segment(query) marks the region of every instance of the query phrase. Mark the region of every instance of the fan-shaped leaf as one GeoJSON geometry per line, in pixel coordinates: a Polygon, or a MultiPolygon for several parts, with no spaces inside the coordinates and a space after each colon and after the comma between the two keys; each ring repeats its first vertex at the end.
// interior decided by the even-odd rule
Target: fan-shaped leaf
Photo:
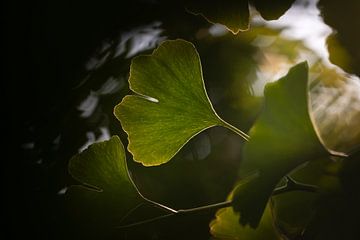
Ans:
{"type": "Polygon", "coordinates": [[[219,23],[225,25],[233,34],[237,34],[239,31],[243,31],[248,30],[249,26],[249,11],[248,0],[242,0],[234,1],[236,0],[226,1],[227,2],[215,0],[210,2],[208,1],[187,1],[187,7],[188,11],[196,15],[202,15],[208,22],[213,23],[219,23]]]}
{"type": "Polygon", "coordinates": [[[319,157],[330,154],[320,141],[312,124],[308,109],[308,92],[307,88],[308,80],[308,67],[306,63],[301,63],[290,69],[288,75],[273,83],[269,83],[265,89],[265,106],[260,116],[250,131],[250,141],[245,144],[243,152],[243,167],[247,169],[253,169],[255,172],[248,181],[238,187],[234,195],[235,202],[234,207],[235,211],[240,212],[241,216],[240,220],[242,224],[249,224],[253,227],[257,226],[270,196],[277,183],[287,174],[302,163],[319,157]]]}
{"type": "Polygon", "coordinates": [[[67,192],[67,197],[71,205],[73,213],[78,214],[80,218],[85,219],[89,223],[103,226],[112,227],[116,224],[119,224],[121,219],[135,207],[144,201],[142,197],[138,192],[129,175],[126,164],[124,148],[119,138],[116,135],[109,140],[104,142],[96,143],[92,145],[81,153],[76,155],[70,160],[69,167],[69,173],[83,185],[70,186],[67,192]]]}
{"type": "Polygon", "coordinates": [[[133,154],[134,160],[140,162],[144,165],[158,165],[167,162],[178,152],[181,147],[195,135],[206,129],[217,125],[231,128],[215,112],[206,93],[199,56],[194,46],[190,43],[183,40],[170,40],[163,42],[150,56],[141,56],[134,58],[131,65],[129,83],[132,90],[138,94],[124,97],[121,103],[115,107],[114,113],[121,123],[124,130],[128,133],[129,141],[128,149],[133,154]]]}
{"type": "Polygon", "coordinates": [[[253,4],[263,17],[267,20],[273,20],[278,18],[284,14],[291,6],[295,0],[277,0],[273,1],[261,0],[232,0],[224,2],[224,1],[217,0],[209,2],[204,0],[200,1],[194,1],[188,0],[186,2],[188,11],[196,15],[202,15],[208,22],[213,23],[219,23],[225,25],[233,34],[237,34],[240,31],[245,31],[249,29],[249,3],[253,4]]]}
{"type": "MultiPolygon", "coordinates": [[[[210,231],[214,238],[220,240],[259,240],[267,239],[270,240],[279,240],[281,239],[275,227],[272,214],[271,203],[269,202],[266,207],[263,215],[257,229],[254,229],[248,226],[244,226],[239,224],[239,214],[235,212],[231,207],[219,209],[216,214],[216,218],[210,223],[210,231]]],[[[229,195],[228,199],[231,199],[233,196],[233,192],[229,195]]]]}

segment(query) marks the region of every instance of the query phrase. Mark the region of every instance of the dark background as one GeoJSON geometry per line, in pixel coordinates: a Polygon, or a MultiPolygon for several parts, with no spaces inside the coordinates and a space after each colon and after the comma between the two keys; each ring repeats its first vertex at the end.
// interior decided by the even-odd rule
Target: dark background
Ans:
{"type": "MultiPolygon", "coordinates": [[[[104,39],[114,39],[121,33],[156,20],[161,21],[168,37],[172,39],[181,37],[190,41],[196,41],[195,34],[200,28],[210,26],[201,18],[190,15],[180,6],[173,4],[158,4],[153,1],[125,1],[105,0],[99,1],[6,1],[2,3],[3,44],[2,99],[2,115],[5,120],[4,129],[2,168],[2,187],[4,229],[3,235],[8,232],[11,240],[21,237],[40,239],[67,239],[83,237],[69,221],[64,204],[64,196],[58,194],[59,190],[74,182],[67,172],[67,163],[71,157],[86,140],[86,132],[104,124],[110,126],[112,134],[120,134],[124,140],[125,136],[112,117],[112,108],[123,96],[113,96],[103,99],[102,111],[104,114],[90,121],[79,118],[76,106],[87,95],[89,90],[101,86],[101,77],[92,79],[80,88],[76,88],[87,74],[83,65],[94,53],[104,39]],[[34,142],[35,146],[32,151],[23,150],[23,143],[34,142]],[[53,141],[61,133],[60,143],[54,145],[53,141]],[[37,164],[40,158],[42,164],[37,164]]],[[[175,186],[172,193],[171,187],[165,187],[157,192],[171,191],[166,201],[176,207],[189,207],[211,202],[222,201],[230,190],[237,174],[237,155],[228,158],[227,165],[221,164],[215,159],[224,150],[217,150],[206,168],[210,171],[208,178],[202,176],[215,186],[211,192],[201,193],[202,186],[191,184],[197,176],[196,171],[204,168],[204,163],[194,164],[193,173],[189,173],[188,179],[175,186]],[[184,193],[179,198],[178,192],[184,193]]],[[[190,235],[195,239],[208,239],[208,223],[213,217],[214,211],[195,216],[169,220],[124,233],[114,233],[113,238],[144,239],[188,239],[190,235]]],[[[360,27],[356,17],[359,12],[359,3],[355,1],[343,3],[325,0],[320,2],[325,14],[325,21],[338,30],[341,42],[352,55],[353,67],[349,70],[359,75],[359,33],[360,27]]],[[[175,159],[174,163],[159,171],[154,169],[146,170],[129,161],[130,167],[138,176],[141,184],[141,173],[146,172],[150,179],[143,178],[143,185],[150,185],[175,169],[186,170],[181,160],[175,159]]],[[[129,60],[123,60],[121,74],[126,77],[129,64],[129,60]]],[[[208,60],[203,63],[205,69],[211,69],[213,56],[208,56],[208,60]]],[[[241,124],[246,130],[254,119],[250,119],[241,124]]],[[[230,139],[217,145],[218,149],[229,145],[230,139]]],[[[229,137],[226,131],[214,134],[229,137]]],[[[162,198],[162,194],[153,193],[153,198],[162,198]]],[[[166,177],[176,183],[176,175],[166,177]]],[[[242,145],[235,141],[234,150],[242,145]]],[[[121,94],[126,95],[129,91],[123,90],[121,94]]],[[[201,51],[206,52],[207,48],[203,47],[201,51]]],[[[215,81],[210,86],[217,86],[215,81]]]]}

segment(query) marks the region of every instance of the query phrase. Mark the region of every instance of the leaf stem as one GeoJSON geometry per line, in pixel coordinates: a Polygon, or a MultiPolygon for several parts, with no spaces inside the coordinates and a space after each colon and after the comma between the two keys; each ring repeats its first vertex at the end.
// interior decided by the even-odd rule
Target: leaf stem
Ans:
{"type": "Polygon", "coordinates": [[[120,229],[133,227],[145,224],[153,222],[166,218],[170,217],[175,215],[177,213],[169,213],[165,215],[161,215],[153,218],[142,220],[144,221],[140,221],[124,225],[119,226],[115,227],[120,229]]]}
{"type": "Polygon", "coordinates": [[[329,150],[329,152],[330,156],[335,157],[341,158],[345,158],[349,156],[348,154],[342,152],[338,152],[333,150],[329,150]]]}
{"type": "MultiPolygon", "coordinates": [[[[208,205],[192,208],[175,210],[171,208],[151,200],[144,198],[150,204],[155,206],[168,212],[167,214],[148,219],[124,225],[119,226],[115,227],[120,229],[133,227],[145,224],[154,222],[165,218],[182,215],[194,213],[203,211],[223,208],[232,206],[234,201],[230,200],[218,203],[208,205]]],[[[318,192],[318,188],[316,186],[300,183],[296,181],[289,176],[286,176],[286,184],[283,186],[277,188],[273,191],[272,196],[275,196],[284,193],[294,191],[318,192]]]]}
{"type": "Polygon", "coordinates": [[[151,200],[144,197],[143,198],[144,200],[152,205],[165,211],[172,214],[177,213],[178,211],[173,209],[169,207],[159,203],[151,200]]]}
{"type": "Polygon", "coordinates": [[[317,192],[318,190],[317,186],[300,183],[296,181],[289,176],[286,176],[286,184],[283,186],[276,188],[273,192],[272,196],[275,196],[284,193],[292,191],[300,191],[313,192],[317,192]]]}
{"type": "Polygon", "coordinates": [[[228,201],[226,201],[218,203],[202,206],[194,208],[186,209],[182,209],[178,210],[176,214],[185,214],[197,212],[205,210],[209,210],[222,208],[229,207],[232,205],[232,201],[230,200],[228,201]]]}
{"type": "MultiPolygon", "coordinates": [[[[173,212],[163,215],[141,221],[119,226],[116,228],[127,228],[136,226],[149,223],[173,216],[180,215],[190,214],[207,210],[217,209],[226,207],[230,207],[232,205],[232,201],[226,201],[218,203],[193,208],[176,210],[174,210],[166,206],[165,205],[166,209],[171,209],[173,212]]],[[[165,206],[157,203],[154,205],[157,206],[165,206]]],[[[153,203],[152,204],[156,202],[154,202],[150,201],[153,203]]]]}
{"type": "Polygon", "coordinates": [[[245,141],[249,141],[250,138],[251,137],[239,129],[230,124],[223,120],[221,120],[222,124],[221,126],[222,126],[232,131],[242,137],[245,141]]]}

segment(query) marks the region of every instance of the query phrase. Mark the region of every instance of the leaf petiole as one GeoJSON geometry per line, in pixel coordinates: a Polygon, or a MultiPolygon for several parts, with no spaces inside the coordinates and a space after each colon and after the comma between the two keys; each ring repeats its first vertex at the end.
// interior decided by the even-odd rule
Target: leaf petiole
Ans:
{"type": "MultiPolygon", "coordinates": [[[[119,226],[116,228],[127,228],[141,225],[157,221],[169,217],[190,214],[203,211],[224,208],[229,207],[233,205],[233,201],[231,200],[226,201],[218,203],[208,205],[192,208],[175,210],[171,208],[161,204],[145,198],[147,202],[155,206],[168,212],[168,214],[163,215],[141,221],[119,226]]],[[[295,191],[317,192],[318,188],[316,186],[300,183],[296,181],[289,176],[286,176],[286,184],[283,186],[277,188],[273,191],[272,196],[273,196],[288,192],[295,191]]]]}
{"type": "Polygon", "coordinates": [[[318,191],[318,187],[311,185],[300,183],[296,181],[289,176],[286,176],[285,181],[286,179],[286,184],[277,188],[273,191],[272,196],[275,196],[284,193],[294,191],[301,191],[312,192],[316,192],[318,191]]]}
{"type": "Polygon", "coordinates": [[[229,207],[232,205],[232,201],[227,201],[208,205],[197,207],[196,208],[184,209],[174,210],[170,208],[152,201],[151,202],[152,204],[165,210],[168,211],[171,209],[171,212],[167,214],[163,215],[137,222],[128,224],[126,225],[119,226],[116,228],[127,228],[136,226],[149,223],[160,220],[166,218],[174,216],[189,214],[200,212],[205,210],[209,210],[222,208],[229,207]]]}
{"type": "Polygon", "coordinates": [[[221,120],[222,125],[220,125],[228,129],[237,134],[241,137],[246,141],[249,141],[250,137],[250,136],[239,129],[228,123],[223,120],[221,120]]]}

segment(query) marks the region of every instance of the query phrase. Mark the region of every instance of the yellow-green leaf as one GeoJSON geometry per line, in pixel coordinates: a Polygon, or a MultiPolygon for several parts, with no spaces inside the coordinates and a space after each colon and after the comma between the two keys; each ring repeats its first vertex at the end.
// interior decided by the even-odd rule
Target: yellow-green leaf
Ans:
{"type": "Polygon", "coordinates": [[[233,128],[222,120],[215,112],[205,90],[200,59],[195,47],[189,42],[182,40],[169,40],[162,43],[151,55],[135,57],[131,64],[129,82],[131,90],[137,94],[125,96],[120,104],[115,107],[114,114],[120,121],[123,128],[127,133],[129,141],[128,150],[133,154],[134,160],[147,166],[165,163],[171,159],[192,137],[204,130],[217,125],[233,128]]]}
{"type": "MultiPolygon", "coordinates": [[[[210,231],[214,238],[218,240],[261,240],[265,239],[270,240],[281,240],[281,239],[274,224],[271,207],[271,203],[269,202],[266,207],[258,227],[254,229],[248,226],[244,226],[239,223],[239,214],[235,212],[232,207],[225,208],[218,210],[216,214],[216,218],[210,223],[210,231]]],[[[232,197],[232,192],[228,198],[231,199],[232,197]]]]}

